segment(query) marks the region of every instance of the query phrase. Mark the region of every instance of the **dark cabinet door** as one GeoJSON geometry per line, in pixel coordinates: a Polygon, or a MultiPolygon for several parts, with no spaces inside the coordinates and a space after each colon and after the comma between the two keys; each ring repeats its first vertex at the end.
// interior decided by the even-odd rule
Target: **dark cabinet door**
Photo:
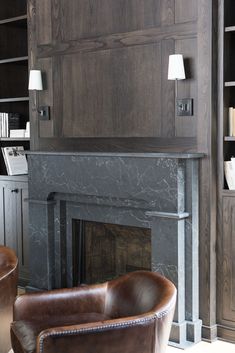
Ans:
{"type": "Polygon", "coordinates": [[[235,197],[228,197],[223,197],[222,220],[222,230],[221,237],[218,242],[218,317],[218,332],[219,336],[229,340],[234,341],[235,317],[235,197]]]}
{"type": "Polygon", "coordinates": [[[14,249],[18,257],[19,263],[19,270],[20,284],[25,285],[29,279],[28,260],[28,203],[25,201],[28,197],[28,182],[9,181],[0,181],[0,243],[14,249]]]}

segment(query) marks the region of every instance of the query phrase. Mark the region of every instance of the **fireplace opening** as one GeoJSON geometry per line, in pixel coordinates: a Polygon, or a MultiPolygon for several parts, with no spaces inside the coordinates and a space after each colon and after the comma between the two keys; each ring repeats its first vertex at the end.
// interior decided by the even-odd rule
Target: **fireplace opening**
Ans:
{"type": "Polygon", "coordinates": [[[75,283],[80,283],[91,284],[104,282],[117,277],[123,274],[137,270],[151,270],[151,230],[146,228],[119,225],[79,220],[73,220],[73,276],[75,283]]]}

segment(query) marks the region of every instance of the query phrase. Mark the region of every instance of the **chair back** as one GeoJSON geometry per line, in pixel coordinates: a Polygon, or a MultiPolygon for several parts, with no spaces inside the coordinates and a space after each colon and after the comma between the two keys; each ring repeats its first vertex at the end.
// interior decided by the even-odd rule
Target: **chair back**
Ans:
{"type": "Polygon", "coordinates": [[[17,294],[18,272],[18,260],[13,250],[9,248],[4,246],[0,246],[0,353],[6,353],[10,350],[11,346],[10,339],[10,324],[12,320],[13,304],[17,294]]]}

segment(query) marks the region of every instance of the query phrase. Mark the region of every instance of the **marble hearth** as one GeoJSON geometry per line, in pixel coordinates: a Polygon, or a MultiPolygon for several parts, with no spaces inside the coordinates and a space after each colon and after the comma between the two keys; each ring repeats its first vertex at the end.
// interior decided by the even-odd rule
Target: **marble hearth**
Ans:
{"type": "Polygon", "coordinates": [[[73,220],[107,223],[125,226],[145,228],[151,230],[151,263],[152,271],[158,271],[174,282],[178,290],[178,300],[170,339],[172,343],[183,347],[201,340],[201,323],[199,319],[198,268],[198,178],[199,158],[204,157],[200,154],[154,153],[143,154],[139,153],[78,153],[28,152],[29,171],[30,265],[32,276],[30,287],[37,289],[47,289],[72,286],[74,282],[72,253],[73,249],[73,220]]]}

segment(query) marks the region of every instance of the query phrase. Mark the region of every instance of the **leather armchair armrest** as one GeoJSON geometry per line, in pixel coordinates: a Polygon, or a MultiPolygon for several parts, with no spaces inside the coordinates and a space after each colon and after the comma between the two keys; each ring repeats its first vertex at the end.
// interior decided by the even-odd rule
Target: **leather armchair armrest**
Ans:
{"type": "Polygon", "coordinates": [[[45,318],[52,315],[63,315],[63,313],[70,314],[88,312],[103,312],[105,303],[105,295],[107,284],[102,285],[83,286],[69,289],[62,289],[26,294],[18,297],[14,303],[13,314],[13,320],[16,321],[21,320],[30,321],[35,319],[39,316],[45,318]]]}
{"type": "Polygon", "coordinates": [[[61,327],[54,328],[45,330],[41,332],[37,340],[37,353],[65,353],[73,353],[76,346],[76,352],[83,352],[110,353],[130,352],[141,353],[147,351],[154,345],[155,337],[155,330],[157,321],[162,321],[164,318],[158,318],[154,315],[144,315],[137,317],[132,317],[113,320],[102,321],[94,323],[61,327]]]}

